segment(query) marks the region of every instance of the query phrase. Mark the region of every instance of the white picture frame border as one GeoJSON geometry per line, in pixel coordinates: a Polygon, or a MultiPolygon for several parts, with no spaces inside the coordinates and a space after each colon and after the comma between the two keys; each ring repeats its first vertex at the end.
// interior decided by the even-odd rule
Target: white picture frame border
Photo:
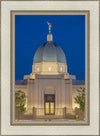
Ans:
{"type": "MultiPolygon", "coordinates": [[[[50,11],[48,10],[42,11],[44,10],[39,11],[39,10],[37,11],[33,10],[35,11],[30,10],[32,11],[25,10],[21,11],[18,10],[18,11],[13,10],[15,11],[11,11],[11,17],[10,21],[11,31],[10,29],[11,37],[10,35],[11,39],[11,58],[10,62],[11,64],[11,81],[10,79],[11,85],[11,91],[10,89],[11,96],[10,100],[11,106],[10,104],[11,112],[11,124],[14,125],[73,125],[89,125],[89,107],[89,91],[90,93],[89,84],[89,66],[89,47],[90,45],[89,40],[90,42],[89,34],[90,22],[89,20],[90,16],[89,11],[75,11],[77,10],[69,11],[59,11],[55,10],[50,11]],[[15,16],[18,15],[84,15],[85,17],[85,90],[86,88],[85,93],[85,120],[77,121],[50,121],[52,122],[45,121],[27,120],[26,122],[25,120],[17,121],[15,119],[15,16]]],[[[34,49],[34,46],[33,47],[34,49]]]]}

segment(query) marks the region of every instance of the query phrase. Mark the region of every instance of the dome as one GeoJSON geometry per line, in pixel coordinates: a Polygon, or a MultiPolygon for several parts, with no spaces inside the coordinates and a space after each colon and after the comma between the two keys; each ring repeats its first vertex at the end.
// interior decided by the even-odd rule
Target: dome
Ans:
{"type": "Polygon", "coordinates": [[[30,79],[34,79],[36,78],[36,74],[41,75],[56,75],[61,74],[59,75],[63,74],[65,79],[66,78],[68,77],[65,75],[69,75],[67,73],[67,68],[66,59],[65,55],[63,51],[60,47],[60,46],[53,42],[53,37],[51,33],[51,26],[49,22],[49,33],[47,35],[47,42],[43,43],[37,50],[34,56],[34,58],[32,68],[32,73],[30,75],[30,79]]]}
{"type": "Polygon", "coordinates": [[[55,43],[51,41],[47,41],[47,42],[40,46],[36,52],[34,58],[34,63],[45,62],[55,62],[66,63],[66,59],[65,55],[63,51],[60,47],[61,46],[59,46],[55,43]]]}

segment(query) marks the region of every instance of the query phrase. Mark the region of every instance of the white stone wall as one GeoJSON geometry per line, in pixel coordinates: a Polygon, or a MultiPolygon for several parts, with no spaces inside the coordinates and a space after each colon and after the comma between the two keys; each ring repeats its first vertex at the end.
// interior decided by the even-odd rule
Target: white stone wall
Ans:
{"type": "Polygon", "coordinates": [[[39,63],[33,63],[32,68],[32,74],[37,74],[35,73],[40,74],[48,74],[46,75],[51,74],[56,74],[63,73],[67,73],[67,64],[65,63],[51,62],[43,62],[39,63]]]}
{"type": "Polygon", "coordinates": [[[65,80],[65,104],[67,108],[68,111],[71,111],[72,109],[72,81],[70,80],[65,80]]]}
{"type": "Polygon", "coordinates": [[[27,89],[28,87],[27,94],[28,94],[27,99],[27,108],[29,113],[32,113],[32,109],[34,106],[34,95],[35,97],[34,90],[34,80],[28,80],[28,82],[27,89]]]}
{"type": "MultiPolygon", "coordinates": [[[[72,87],[72,80],[66,80],[64,79],[64,75],[36,75],[36,78],[33,80],[28,80],[28,84],[26,85],[16,85],[15,88],[16,92],[17,90],[21,90],[26,93],[27,99],[27,105],[26,103],[27,111],[28,111],[27,114],[32,114],[32,109],[33,107],[40,108],[44,109],[44,95],[47,94],[55,94],[55,108],[63,109],[61,108],[67,107],[67,111],[71,111],[73,107],[74,108],[79,106],[78,105],[74,103],[74,98],[77,94],[77,89],[79,89],[81,87],[86,87],[83,85],[73,85],[72,87]]],[[[42,112],[43,114],[45,113],[43,112],[42,112]]]]}
{"type": "Polygon", "coordinates": [[[54,92],[55,96],[55,108],[62,108],[63,106],[63,100],[62,96],[63,88],[64,84],[62,80],[64,79],[62,78],[57,78],[57,76],[37,76],[36,80],[35,84],[36,82],[35,94],[36,92],[37,99],[36,101],[38,102],[36,102],[38,105],[37,104],[38,108],[44,108],[44,94],[48,94],[46,93],[53,94],[54,92]]]}
{"type": "MultiPolygon", "coordinates": [[[[47,94],[55,94],[55,107],[56,109],[60,108],[58,109],[63,109],[64,107],[68,107],[68,109],[70,108],[71,110],[72,106],[72,84],[71,80],[69,81],[66,82],[65,79],[64,80],[64,75],[47,75],[49,76],[45,75],[36,75],[36,77],[34,81],[34,88],[32,92],[31,90],[30,92],[32,93],[33,92],[34,95],[31,94],[30,96],[32,98],[33,96],[34,100],[30,99],[28,105],[32,106],[31,105],[31,103],[35,103],[32,105],[37,108],[42,109],[40,108],[44,109],[44,95],[47,94]],[[67,83],[65,84],[65,82],[67,83]]],[[[33,87],[30,83],[29,81],[29,85],[27,85],[31,88],[29,89],[32,90],[31,87],[33,88],[33,87]]]]}

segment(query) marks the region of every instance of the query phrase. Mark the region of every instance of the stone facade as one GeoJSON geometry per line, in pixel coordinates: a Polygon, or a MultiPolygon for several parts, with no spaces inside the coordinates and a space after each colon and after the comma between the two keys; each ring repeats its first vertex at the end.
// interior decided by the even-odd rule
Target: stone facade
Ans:
{"type": "MultiPolygon", "coordinates": [[[[63,109],[65,107],[69,108],[67,109],[72,109],[72,84],[71,80],[66,80],[64,79],[64,75],[60,74],[62,75],[39,75],[37,74],[35,78],[35,79],[32,80],[28,80],[27,87],[26,86],[27,90],[27,92],[24,88],[19,88],[19,86],[16,85],[16,89],[18,90],[18,88],[20,89],[26,93],[27,97],[27,114],[29,110],[29,114],[30,112],[31,114],[32,110],[33,107],[41,109],[41,108],[44,109],[44,96],[47,94],[51,94],[55,95],[55,108],[58,109],[59,108],[63,109]]],[[[44,115],[44,112],[43,113],[44,115]]]]}

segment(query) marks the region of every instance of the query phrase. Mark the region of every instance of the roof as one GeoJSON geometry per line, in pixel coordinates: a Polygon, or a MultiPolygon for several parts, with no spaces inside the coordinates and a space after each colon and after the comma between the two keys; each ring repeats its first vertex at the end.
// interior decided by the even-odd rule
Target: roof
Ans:
{"type": "Polygon", "coordinates": [[[40,46],[36,52],[34,58],[34,63],[45,62],[55,62],[66,63],[66,59],[65,55],[63,51],[60,47],[61,46],[59,46],[55,43],[51,41],[47,41],[47,42],[40,46]]]}
{"type": "Polygon", "coordinates": [[[27,79],[23,80],[15,80],[15,85],[27,85],[27,79]]]}
{"type": "Polygon", "coordinates": [[[72,80],[72,85],[85,85],[85,80],[72,80]]]}

